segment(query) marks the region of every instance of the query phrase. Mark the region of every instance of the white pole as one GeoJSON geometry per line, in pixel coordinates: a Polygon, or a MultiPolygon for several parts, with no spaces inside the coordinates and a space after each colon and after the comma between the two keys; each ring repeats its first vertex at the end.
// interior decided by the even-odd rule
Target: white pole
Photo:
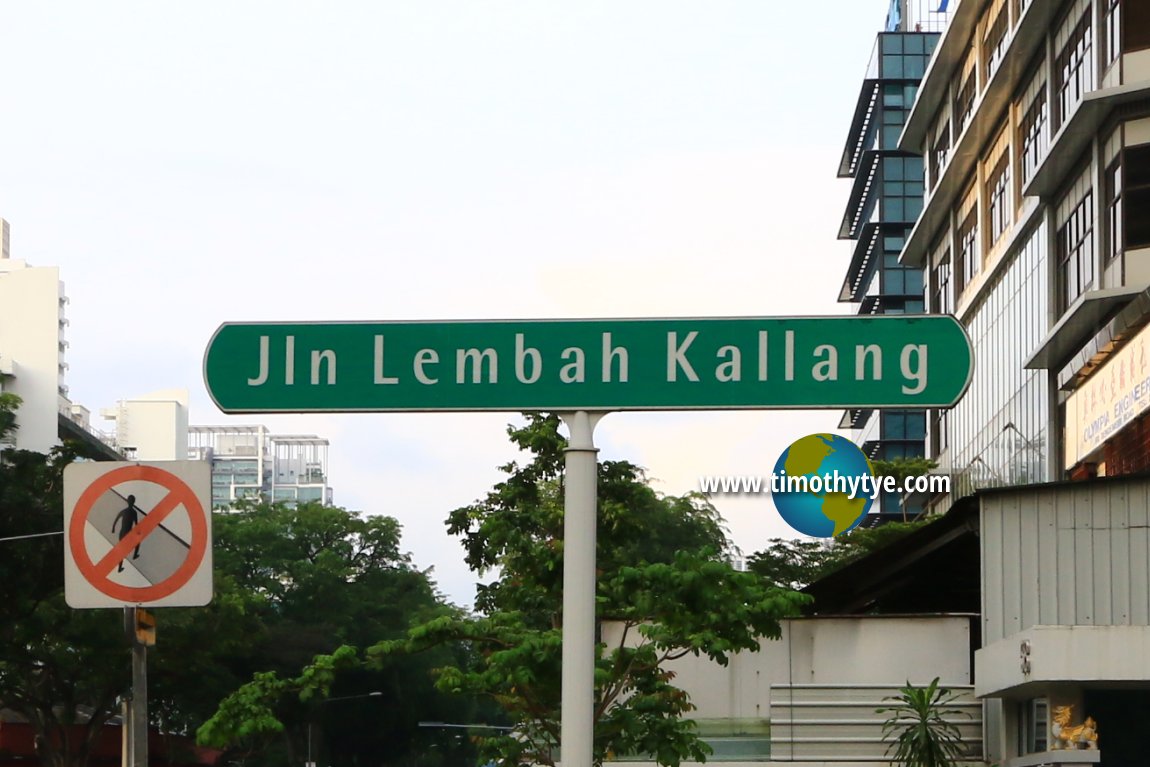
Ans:
{"type": "Polygon", "coordinates": [[[593,758],[593,734],[596,564],[597,452],[593,440],[594,427],[605,414],[579,411],[560,415],[571,433],[565,457],[564,556],[563,591],[561,732],[560,739],[562,767],[591,767],[593,758]]]}

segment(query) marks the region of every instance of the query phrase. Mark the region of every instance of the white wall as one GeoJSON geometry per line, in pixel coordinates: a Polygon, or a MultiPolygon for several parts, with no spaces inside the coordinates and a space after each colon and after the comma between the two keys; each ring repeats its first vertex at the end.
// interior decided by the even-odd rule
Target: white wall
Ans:
{"type": "MultiPolygon", "coordinates": [[[[785,620],[781,640],[762,640],[759,652],[736,654],[725,668],[704,657],[687,656],[667,666],[676,674],[674,683],[687,691],[697,708],[692,719],[766,719],[769,715],[771,685],[806,684],[901,686],[908,680],[919,685],[939,676],[943,685],[966,685],[971,683],[969,620],[966,616],[925,616],[919,617],[863,616],[838,618],[824,617],[785,620]]],[[[604,641],[617,644],[618,626],[604,627],[604,641]]]]}
{"type": "Polygon", "coordinates": [[[116,408],[101,411],[104,417],[116,422],[116,444],[121,450],[134,449],[134,459],[144,461],[187,460],[188,448],[188,391],[184,389],[173,389],[155,392],[119,402],[116,408]]]}
{"type": "Polygon", "coordinates": [[[22,397],[23,403],[17,415],[16,448],[46,453],[58,443],[62,351],[63,287],[56,267],[30,267],[22,261],[0,258],[0,360],[11,364],[12,375],[4,378],[3,389],[22,397]]]}
{"type": "Polygon", "coordinates": [[[1034,626],[991,644],[976,653],[976,695],[983,696],[1008,694],[1014,697],[1026,697],[1027,685],[1038,685],[1044,690],[1049,684],[1080,683],[1145,683],[1150,665],[1150,626],[1034,626]],[[1023,668],[1021,648],[1025,642],[1027,649],[1025,655],[1028,665],[1023,668]]]}

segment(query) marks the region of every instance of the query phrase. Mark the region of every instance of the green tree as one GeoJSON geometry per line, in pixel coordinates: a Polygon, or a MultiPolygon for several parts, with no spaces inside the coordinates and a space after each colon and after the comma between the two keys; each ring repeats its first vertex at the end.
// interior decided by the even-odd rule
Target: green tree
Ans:
{"type": "Polygon", "coordinates": [[[883,698],[895,705],[876,709],[876,713],[890,714],[883,726],[883,737],[891,741],[886,754],[892,756],[893,761],[906,767],[952,767],[964,757],[965,749],[958,726],[946,717],[948,706],[958,699],[957,694],[939,685],[939,678],[935,677],[927,687],[916,687],[907,682],[897,696],[883,698]]]}
{"type": "MultiPolygon", "coordinates": [[[[225,743],[235,736],[277,727],[272,703],[287,692],[307,698],[324,692],[340,669],[364,662],[368,668],[448,647],[460,648],[460,662],[440,665],[435,676],[439,690],[497,703],[512,733],[480,737],[481,759],[512,765],[531,763],[554,764],[559,737],[562,622],[563,503],[561,478],[565,443],[556,417],[531,415],[525,426],[508,429],[513,442],[530,454],[530,461],[503,466],[506,476],[482,501],[450,513],[449,530],[463,539],[468,564],[479,574],[496,573],[495,579],[480,588],[476,601],[481,615],[446,614],[414,628],[405,637],[377,642],[361,658],[351,649],[323,657],[293,680],[264,676],[227,700],[199,734],[208,743],[225,743]]],[[[676,686],[665,662],[689,654],[704,655],[723,664],[734,651],[757,649],[761,637],[778,637],[780,618],[797,613],[805,598],[791,591],[767,586],[755,575],[735,571],[724,559],[729,546],[717,511],[699,494],[667,499],[649,487],[640,468],[623,461],[602,463],[599,468],[598,551],[598,618],[612,621],[613,631],[600,630],[596,672],[596,719],[594,753],[597,764],[609,753],[646,755],[663,764],[677,765],[684,759],[704,759],[709,751],[685,716],[694,709],[685,691],[676,686]]]]}
{"type": "Polygon", "coordinates": [[[13,435],[18,428],[16,417],[16,412],[22,403],[22,399],[13,393],[0,391],[0,440],[13,435]]]}
{"type": "MultiPolygon", "coordinates": [[[[937,462],[923,457],[901,457],[890,459],[877,459],[871,461],[872,472],[875,477],[893,477],[901,488],[907,477],[925,476],[938,467],[937,462]]],[[[910,522],[905,505],[901,505],[902,522],[910,522]]]]}
{"type": "MultiPolygon", "coordinates": [[[[151,721],[168,732],[194,731],[218,706],[221,699],[260,672],[296,673],[318,653],[330,652],[347,642],[363,644],[402,635],[413,621],[427,620],[445,609],[427,574],[417,570],[400,550],[400,529],[395,520],[309,504],[293,507],[258,503],[214,516],[215,597],[208,607],[158,610],[158,644],[148,652],[151,721]]],[[[25,716],[34,727],[41,759],[54,767],[82,767],[103,724],[118,710],[117,701],[130,687],[129,653],[120,610],[71,610],[63,599],[62,473],[76,452],[67,444],[49,455],[13,450],[0,452],[0,528],[7,537],[37,535],[0,543],[0,704],[25,716]]],[[[375,689],[385,693],[374,708],[289,705],[278,713],[292,727],[251,761],[300,762],[299,749],[311,724],[318,738],[331,732],[330,763],[350,765],[357,754],[399,751],[417,729],[414,718],[428,708],[418,701],[437,696],[429,681],[429,658],[350,673],[338,681],[350,692],[375,689]]],[[[0,393],[0,440],[14,428],[18,398],[0,393]]]]}
{"type": "MultiPolygon", "coordinates": [[[[344,645],[362,647],[385,638],[403,636],[408,627],[448,611],[427,572],[419,571],[401,549],[400,525],[393,517],[367,515],[314,503],[290,505],[259,502],[214,515],[216,598],[207,609],[164,611],[156,654],[155,688],[171,703],[168,720],[194,730],[214,713],[224,697],[254,678],[292,679],[317,657],[332,654],[344,645]],[[209,653],[196,652],[206,635],[219,642],[209,653]]],[[[322,746],[325,762],[346,765],[365,755],[384,753],[397,760],[407,754],[417,735],[419,718],[443,718],[430,702],[442,696],[431,687],[429,662],[448,660],[441,656],[367,667],[358,666],[327,675],[314,673],[336,697],[378,692],[384,694],[327,707],[320,696],[278,695],[270,707],[275,726],[237,731],[228,742],[247,763],[303,763],[310,734],[315,756],[322,746]]]]}
{"type": "MultiPolygon", "coordinates": [[[[767,547],[751,556],[748,562],[748,569],[780,587],[802,588],[821,577],[894,542],[932,521],[932,517],[921,515],[916,519],[909,521],[903,508],[903,519],[867,528],[858,527],[831,540],[799,539],[790,540],[777,538],[769,539],[767,547]]],[[[893,476],[901,486],[907,477],[924,475],[937,467],[937,463],[926,458],[915,457],[871,461],[872,472],[875,478],[893,476]]]]}
{"type": "MultiPolygon", "coordinates": [[[[102,725],[116,712],[117,699],[129,681],[128,653],[119,612],[69,609],[64,603],[63,586],[62,486],[63,469],[74,457],[73,449],[67,445],[47,455],[15,449],[0,450],[0,528],[9,540],[0,542],[0,704],[25,716],[32,726],[41,760],[53,767],[83,767],[102,725]]],[[[0,395],[0,441],[16,427],[14,414],[21,401],[9,393],[0,395]]]]}
{"type": "Polygon", "coordinates": [[[909,522],[890,522],[871,528],[856,528],[829,541],[808,539],[770,539],[766,548],[753,554],[748,560],[748,569],[774,585],[791,588],[801,588],[846,565],[883,548],[935,520],[930,517],[923,517],[909,522]]]}
{"type": "MultiPolygon", "coordinates": [[[[599,762],[608,754],[649,756],[664,765],[705,758],[708,751],[685,716],[694,709],[686,693],[675,685],[665,661],[693,653],[725,664],[731,652],[757,648],[761,637],[778,637],[780,618],[796,613],[804,598],[788,590],[764,587],[760,578],[734,571],[726,561],[730,547],[718,513],[703,496],[664,497],[651,489],[641,469],[626,461],[602,462],[598,479],[598,617],[601,623],[596,675],[595,759],[599,762]],[[614,631],[604,631],[602,621],[611,621],[614,631]]],[[[506,477],[481,501],[449,515],[449,531],[463,538],[471,568],[481,575],[497,569],[498,577],[480,592],[477,604],[484,617],[425,625],[403,642],[382,643],[371,649],[373,657],[413,651],[446,640],[467,641],[478,650],[476,667],[442,669],[438,682],[442,688],[488,697],[500,703],[516,732],[484,739],[484,756],[509,764],[552,763],[559,734],[563,529],[561,476],[565,443],[555,416],[530,415],[525,426],[509,428],[511,438],[532,460],[503,467],[506,477]]]]}

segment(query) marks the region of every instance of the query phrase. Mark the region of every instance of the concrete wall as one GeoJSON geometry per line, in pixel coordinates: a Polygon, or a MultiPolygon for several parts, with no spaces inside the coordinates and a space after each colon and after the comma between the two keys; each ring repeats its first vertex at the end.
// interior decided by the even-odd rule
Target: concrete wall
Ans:
{"type": "MultiPolygon", "coordinates": [[[[784,621],[780,640],[762,640],[759,652],[735,654],[726,667],[691,655],[667,665],[675,674],[674,683],[687,691],[697,709],[691,716],[700,722],[700,732],[717,751],[711,760],[728,762],[736,741],[745,754],[753,752],[756,731],[760,758],[770,755],[771,761],[886,762],[881,727],[884,716],[875,711],[906,682],[925,684],[938,675],[943,685],[962,692],[966,700],[956,707],[973,754],[978,752],[981,739],[981,705],[972,698],[970,616],[891,616],[817,617],[784,621]],[[710,733],[729,737],[712,739],[710,733]]],[[[609,647],[618,642],[619,626],[607,626],[603,636],[609,647]]]]}
{"type": "Polygon", "coordinates": [[[63,364],[62,329],[64,295],[57,268],[51,267],[30,267],[22,261],[0,258],[0,366],[12,373],[0,378],[0,388],[22,397],[23,403],[17,415],[16,448],[46,453],[58,443],[58,419],[61,403],[61,369],[63,364]]]}
{"type": "Polygon", "coordinates": [[[148,461],[188,460],[188,392],[184,388],[160,391],[127,400],[120,401],[115,408],[105,409],[100,412],[103,417],[114,421],[116,426],[116,444],[122,450],[131,450],[130,456],[135,460],[148,461]]]}
{"type": "Polygon", "coordinates": [[[1145,683],[1150,663],[1150,626],[1034,626],[976,652],[976,693],[980,696],[997,695],[1008,691],[1012,697],[1023,698],[1040,695],[1052,685],[1067,683],[1145,683]]]}
{"type": "Polygon", "coordinates": [[[901,685],[906,681],[923,684],[938,675],[944,684],[961,685],[971,683],[969,620],[966,616],[934,616],[910,617],[863,616],[794,619],[784,622],[780,640],[762,640],[758,653],[741,653],[732,657],[728,666],[720,666],[703,657],[682,659],[669,665],[676,675],[676,683],[689,691],[700,719],[765,717],[770,707],[770,685],[792,684],[901,685]]]}
{"type": "Polygon", "coordinates": [[[676,675],[675,683],[690,692],[699,719],[767,718],[771,704],[770,691],[771,685],[814,684],[901,686],[904,682],[925,683],[938,675],[945,685],[971,684],[969,619],[965,616],[935,616],[911,617],[862,616],[838,618],[808,618],[785,621],[781,640],[762,640],[759,652],[736,654],[724,668],[704,657],[689,656],[668,665],[676,675]]]}

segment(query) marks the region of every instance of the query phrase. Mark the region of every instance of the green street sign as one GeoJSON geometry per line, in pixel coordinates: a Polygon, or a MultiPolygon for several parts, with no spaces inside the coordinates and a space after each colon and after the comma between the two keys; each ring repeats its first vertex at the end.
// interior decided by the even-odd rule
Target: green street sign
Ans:
{"type": "Polygon", "coordinates": [[[657,410],[885,407],[950,407],[962,396],[971,378],[973,354],[968,336],[953,316],[744,318],[223,324],[211,339],[204,360],[205,382],[216,404],[226,413],[398,411],[657,410]]]}

